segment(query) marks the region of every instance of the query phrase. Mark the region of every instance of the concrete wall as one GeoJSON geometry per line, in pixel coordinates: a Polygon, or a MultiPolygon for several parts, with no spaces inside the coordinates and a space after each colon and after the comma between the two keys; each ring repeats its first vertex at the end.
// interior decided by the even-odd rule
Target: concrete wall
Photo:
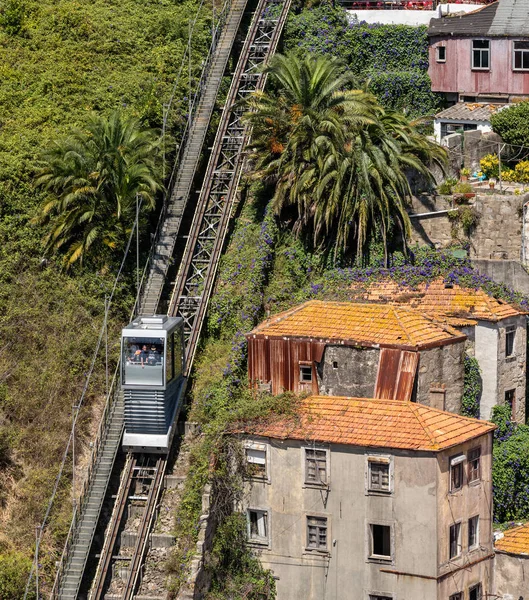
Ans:
{"type": "Polygon", "coordinates": [[[429,50],[429,68],[428,72],[432,81],[432,90],[438,92],[449,92],[465,94],[471,96],[478,94],[498,94],[525,95],[529,94],[529,75],[526,71],[513,71],[513,39],[490,38],[490,57],[491,69],[486,71],[471,70],[472,37],[453,37],[448,36],[431,38],[429,50]],[[439,44],[446,46],[446,62],[436,62],[436,48],[439,44]]]}
{"type": "Polygon", "coordinates": [[[437,10],[365,10],[351,9],[347,11],[350,20],[364,21],[368,23],[375,23],[416,26],[425,25],[429,25],[431,18],[438,18],[447,14],[454,14],[460,12],[470,12],[479,8],[474,4],[444,4],[439,6],[437,10]]]}
{"type": "Polygon", "coordinates": [[[372,348],[357,348],[327,345],[325,349],[321,363],[317,366],[318,386],[321,393],[327,395],[345,396],[369,398],[373,397],[378,365],[380,350],[372,348]],[[337,368],[334,368],[334,363],[337,363],[337,368]]]}
{"type": "Polygon", "coordinates": [[[436,536],[436,494],[437,460],[433,454],[419,452],[411,454],[401,451],[377,453],[393,457],[393,493],[389,495],[368,495],[365,488],[367,455],[375,452],[351,446],[332,445],[330,455],[330,485],[328,489],[311,488],[304,485],[303,444],[292,441],[274,441],[270,442],[270,484],[255,481],[248,496],[247,507],[269,510],[270,545],[257,550],[263,565],[272,570],[277,578],[278,600],[321,600],[325,598],[338,598],[342,600],[368,600],[370,594],[395,594],[395,598],[410,600],[428,600],[437,598],[435,580],[412,577],[401,577],[380,571],[385,568],[435,578],[437,571],[437,548],[431,542],[436,536]],[[394,560],[388,564],[368,561],[368,529],[370,523],[389,525],[393,528],[394,560]],[[316,552],[306,549],[306,515],[328,517],[328,553],[316,552]]]}
{"type": "Polygon", "coordinates": [[[440,584],[438,598],[446,599],[453,594],[465,591],[471,586],[481,582],[484,599],[491,590],[492,556],[492,484],[491,479],[492,457],[492,433],[438,454],[438,477],[437,494],[438,508],[437,517],[438,521],[437,548],[439,559],[439,570],[440,584]],[[464,484],[459,491],[450,492],[450,458],[461,453],[467,455],[469,450],[481,445],[481,480],[468,485],[467,478],[467,461],[464,462],[464,484]],[[457,558],[449,560],[449,527],[456,522],[461,522],[462,554],[457,558]],[[479,514],[479,547],[470,551],[468,547],[468,519],[479,514]]]}
{"type": "Polygon", "coordinates": [[[499,283],[502,283],[511,288],[521,293],[529,295],[529,275],[519,262],[514,260],[482,259],[475,259],[471,262],[477,270],[499,283]]]}
{"type": "Polygon", "coordinates": [[[498,383],[498,330],[496,324],[488,322],[481,321],[475,329],[475,356],[478,362],[480,368],[483,386],[480,407],[480,419],[488,419],[491,417],[492,408],[498,403],[497,393],[498,383]]]}
{"type": "Polygon", "coordinates": [[[494,563],[494,583],[493,592],[500,598],[507,600],[517,600],[520,598],[529,598],[529,556],[513,555],[501,552],[496,552],[494,563]]]}
{"type": "MultiPolygon", "coordinates": [[[[501,259],[520,260],[522,241],[522,207],[524,200],[529,199],[529,195],[521,196],[493,195],[478,195],[472,205],[480,217],[469,239],[461,230],[457,238],[470,244],[469,254],[472,259],[501,259]]],[[[411,243],[441,248],[449,246],[454,240],[451,223],[446,213],[444,214],[421,217],[419,214],[452,209],[452,200],[449,196],[420,196],[412,198],[413,215],[411,219],[412,227],[411,243]]]]}
{"type": "Polygon", "coordinates": [[[464,387],[464,359],[465,341],[458,343],[425,350],[420,352],[416,393],[416,401],[422,404],[442,409],[459,414],[461,406],[461,399],[464,387]],[[438,384],[442,384],[445,390],[444,406],[436,405],[436,395],[431,393],[432,388],[438,388],[438,384]]]}

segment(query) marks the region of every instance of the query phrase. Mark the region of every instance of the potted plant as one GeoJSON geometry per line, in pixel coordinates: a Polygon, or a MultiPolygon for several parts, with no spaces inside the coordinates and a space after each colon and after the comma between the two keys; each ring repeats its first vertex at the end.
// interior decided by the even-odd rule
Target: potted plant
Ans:
{"type": "Polygon", "coordinates": [[[461,169],[460,174],[460,178],[462,182],[464,182],[468,181],[468,177],[470,176],[470,169],[465,167],[461,169]]]}
{"type": "Polygon", "coordinates": [[[495,188],[496,180],[494,178],[490,178],[492,179],[489,179],[489,187],[490,189],[494,189],[495,188]]]}

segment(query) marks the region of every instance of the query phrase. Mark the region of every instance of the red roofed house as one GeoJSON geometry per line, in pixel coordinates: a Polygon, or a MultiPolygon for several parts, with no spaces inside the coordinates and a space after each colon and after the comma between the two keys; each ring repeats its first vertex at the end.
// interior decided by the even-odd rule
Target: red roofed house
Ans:
{"type": "Polygon", "coordinates": [[[311,301],[274,316],[262,323],[248,334],[248,370],[251,384],[272,390],[275,395],[285,390],[298,392],[371,398],[413,399],[423,404],[459,413],[463,391],[465,335],[448,324],[440,322],[412,308],[388,305],[311,301]]]}
{"type": "Polygon", "coordinates": [[[393,281],[375,282],[367,288],[357,287],[360,299],[410,307],[422,312],[439,321],[452,325],[467,336],[467,352],[476,358],[480,367],[482,383],[480,418],[490,419],[493,406],[506,403],[511,406],[513,419],[521,423],[525,422],[526,414],[527,315],[526,311],[501,300],[495,299],[482,290],[462,287],[456,284],[447,284],[441,279],[425,284],[419,284],[416,289],[400,285],[393,281]]]}
{"type": "Polygon", "coordinates": [[[249,540],[265,568],[270,568],[277,579],[277,600],[321,600],[328,597],[343,600],[480,600],[490,593],[493,555],[491,522],[492,512],[491,455],[493,425],[414,403],[391,400],[314,396],[301,400],[293,417],[274,417],[266,423],[249,424],[239,429],[251,477],[243,508],[247,516],[249,540]]]}
{"type": "Polygon", "coordinates": [[[527,580],[529,569],[529,523],[515,527],[495,536],[495,558],[493,591],[500,598],[511,598],[517,600],[529,597],[529,585],[527,580]]]}

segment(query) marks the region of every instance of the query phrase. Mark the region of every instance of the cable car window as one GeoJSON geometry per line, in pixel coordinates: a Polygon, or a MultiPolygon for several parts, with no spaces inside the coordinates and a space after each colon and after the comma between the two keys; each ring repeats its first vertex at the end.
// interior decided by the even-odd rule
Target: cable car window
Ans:
{"type": "Polygon", "coordinates": [[[166,383],[172,380],[174,376],[174,332],[167,340],[167,346],[166,369],[166,383]]]}
{"type": "Polygon", "coordinates": [[[153,385],[159,386],[164,384],[163,378],[164,370],[164,338],[145,338],[125,337],[123,340],[123,383],[127,385],[135,384],[148,386],[153,385]]]}

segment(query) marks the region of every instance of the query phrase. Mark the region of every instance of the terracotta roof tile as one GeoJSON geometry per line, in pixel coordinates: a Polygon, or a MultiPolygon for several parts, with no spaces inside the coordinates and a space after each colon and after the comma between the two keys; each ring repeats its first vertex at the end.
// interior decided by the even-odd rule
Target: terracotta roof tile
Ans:
{"type": "Polygon", "coordinates": [[[301,400],[294,417],[280,417],[267,423],[249,424],[237,430],[237,433],[244,433],[280,439],[289,439],[315,441],[369,447],[380,447],[432,451],[439,451],[459,444],[494,430],[495,426],[490,422],[468,418],[415,403],[392,400],[364,399],[327,396],[314,396],[301,400]]]}
{"type": "Polygon", "coordinates": [[[260,324],[249,334],[250,336],[263,335],[267,337],[296,337],[342,341],[362,345],[375,345],[408,349],[418,349],[422,347],[440,345],[462,341],[465,337],[458,331],[447,324],[437,322],[430,317],[408,307],[377,304],[364,304],[348,302],[326,302],[313,300],[276,315],[260,324]]]}
{"type": "Polygon", "coordinates": [[[448,288],[442,279],[438,279],[428,284],[419,284],[416,289],[401,285],[393,281],[375,282],[367,288],[358,288],[359,296],[367,300],[377,302],[391,302],[399,306],[406,305],[426,313],[437,320],[441,320],[455,326],[463,326],[467,324],[474,324],[472,320],[498,321],[509,317],[522,315],[527,313],[513,305],[490,296],[480,289],[465,288],[455,284],[448,288]]]}
{"type": "Polygon", "coordinates": [[[503,533],[503,537],[495,542],[495,550],[516,554],[529,554],[529,523],[506,531],[503,533]]]}

